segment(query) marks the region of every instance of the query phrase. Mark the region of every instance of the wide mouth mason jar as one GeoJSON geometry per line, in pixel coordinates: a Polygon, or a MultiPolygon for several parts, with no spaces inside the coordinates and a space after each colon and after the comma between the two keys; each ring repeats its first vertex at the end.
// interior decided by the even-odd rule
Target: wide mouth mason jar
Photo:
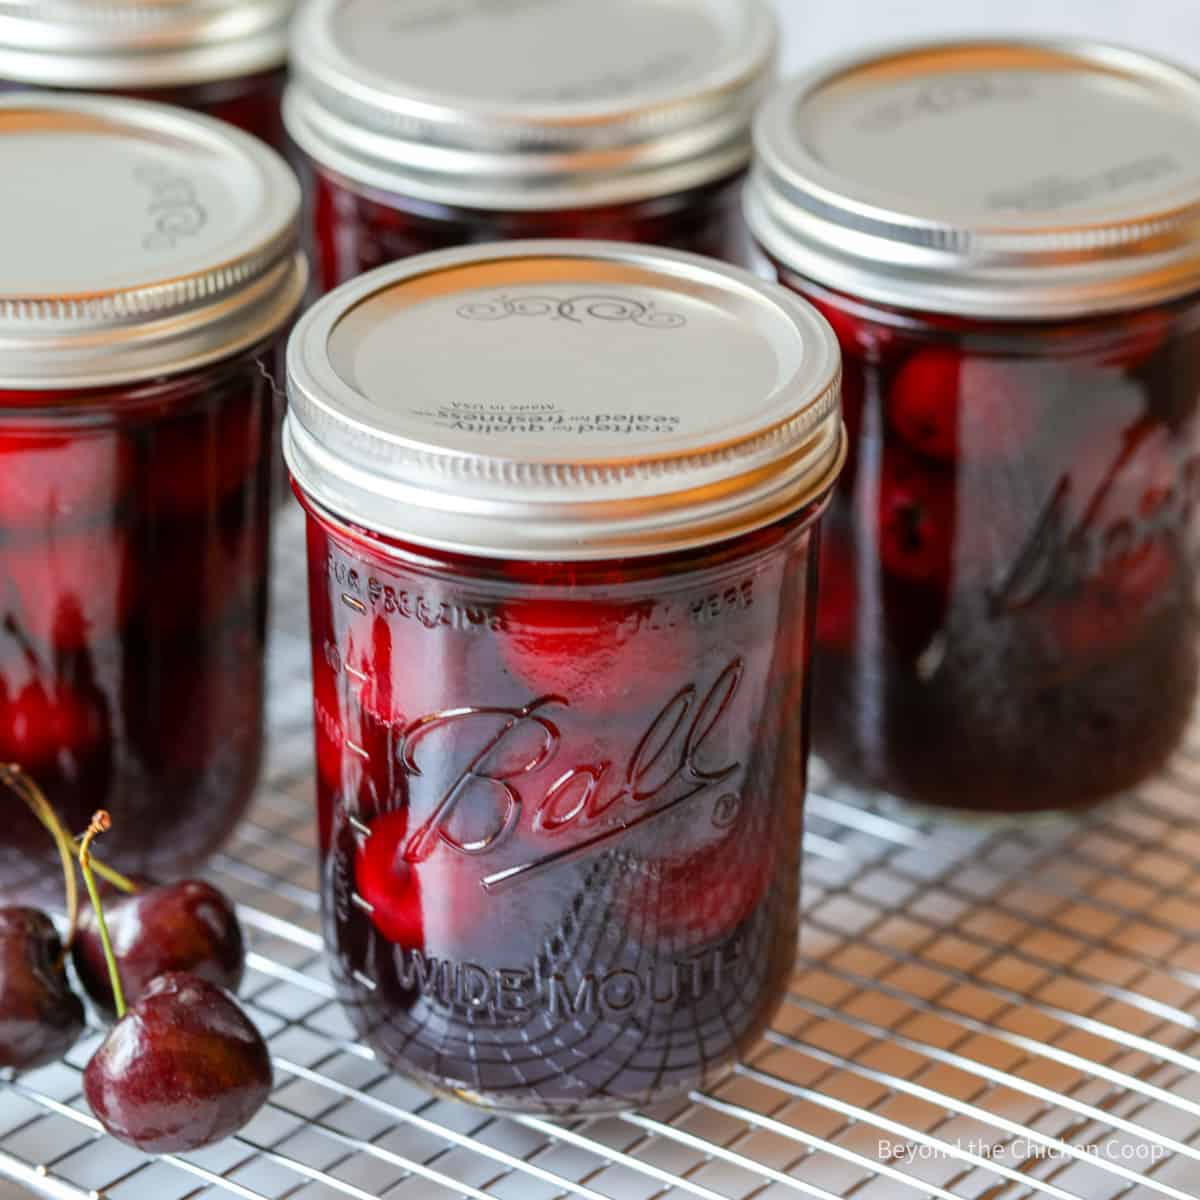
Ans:
{"type": "Polygon", "coordinates": [[[293,76],[284,102],[287,129],[313,165],[310,250],[319,284],[326,289],[399,258],[465,244],[528,238],[583,238],[659,244],[747,265],[751,248],[740,212],[740,189],[751,155],[752,113],[770,85],[776,56],[776,27],[766,0],[605,0],[423,0],[399,6],[388,0],[312,0],[298,14],[292,48],[293,76]]]}
{"type": "Polygon", "coordinates": [[[0,91],[35,88],[97,92],[173,104],[228,121],[281,149],[284,143],[280,106],[284,82],[288,35],[295,0],[104,0],[0,0],[0,91]]]}
{"type": "Polygon", "coordinates": [[[759,160],[747,198],[749,223],[785,282],[822,308],[842,340],[851,458],[824,532],[825,579],[817,643],[816,748],[845,782],[919,802],[998,814],[1077,808],[1121,792],[1153,773],[1180,743],[1195,700],[1197,676],[1196,568],[1200,359],[1200,81],[1184,71],[1133,52],[1108,46],[983,40],[903,49],[825,68],[786,87],[766,106],[757,129],[759,160]]]}
{"type": "MultiPolygon", "coordinates": [[[[299,184],[280,158],[257,140],[217,121],[163,106],[83,96],[29,93],[0,97],[0,542],[0,762],[19,763],[38,781],[69,826],[79,832],[100,807],[114,816],[104,858],[122,870],[165,877],[188,871],[229,833],[251,794],[260,755],[267,556],[276,401],[270,376],[279,339],[305,288],[306,272],[298,251],[299,184]]],[[[13,799],[0,834],[0,885],[7,895],[56,886],[51,841],[13,799]]]]}
{"type": "Polygon", "coordinates": [[[389,1065],[430,1087],[496,1109],[559,1114],[622,1109],[708,1082],[762,1029],[781,997],[795,956],[816,525],[844,457],[836,338],[814,311],[778,287],[698,257],[625,245],[550,240],[440,252],[377,271],[328,295],[301,320],[290,342],[285,452],[307,513],[324,917],[336,984],[356,1029],[389,1065]]]}

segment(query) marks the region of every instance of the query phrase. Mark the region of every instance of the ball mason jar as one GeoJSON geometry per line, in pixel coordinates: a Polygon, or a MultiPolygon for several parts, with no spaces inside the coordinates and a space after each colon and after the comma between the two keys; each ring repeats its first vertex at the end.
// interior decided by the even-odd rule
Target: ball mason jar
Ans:
{"type": "Polygon", "coordinates": [[[498,240],[563,237],[658,244],[748,265],[751,247],[740,209],[741,184],[750,159],[752,114],[770,83],[776,56],[776,26],[765,0],[719,0],[683,5],[667,0],[511,0],[485,4],[426,0],[400,8],[389,0],[314,0],[297,15],[285,116],[289,133],[312,164],[309,251],[319,286],[326,290],[368,270],[417,253],[498,240]]]}
{"type": "Polygon", "coordinates": [[[1200,83],[1191,75],[1133,52],[1102,46],[981,41],[908,49],[822,70],[785,88],[766,106],[757,129],[759,161],[746,201],[751,226],[785,282],[819,306],[838,332],[845,360],[845,404],[852,453],[825,527],[823,594],[818,625],[815,748],[840,779],[864,791],[994,815],[1084,807],[1132,787],[1158,769],[1181,741],[1195,699],[1197,679],[1196,560],[1200,465],[1196,414],[1200,385],[1200,83]]]}
{"type": "Polygon", "coordinates": [[[288,30],[296,0],[105,0],[9,0],[0,3],[0,92],[33,88],[95,92],[173,104],[228,121],[279,149],[285,148],[280,108],[284,83],[288,30]]]}
{"type": "MultiPolygon", "coordinates": [[[[30,93],[0,98],[0,484],[0,760],[25,767],[76,833],[103,807],[114,817],[102,856],[121,870],[164,877],[186,872],[226,838],[251,795],[260,756],[267,557],[276,402],[270,377],[280,333],[298,304],[307,273],[297,252],[299,185],[277,154],[228,125],[167,107],[106,98],[30,93]]],[[[9,795],[0,834],[0,885],[7,896],[61,888],[54,848],[41,827],[9,795]]]]}
{"type": "Polygon", "coordinates": [[[709,1082],[763,1028],[781,997],[795,956],[816,524],[843,458],[836,339],[812,310],[781,289],[698,257],[625,245],[554,241],[442,251],[377,271],[331,293],[302,319],[290,343],[285,451],[308,522],[323,911],[336,985],[355,1028],[391,1067],[435,1090],[499,1110],[564,1114],[623,1109],[709,1082]]]}

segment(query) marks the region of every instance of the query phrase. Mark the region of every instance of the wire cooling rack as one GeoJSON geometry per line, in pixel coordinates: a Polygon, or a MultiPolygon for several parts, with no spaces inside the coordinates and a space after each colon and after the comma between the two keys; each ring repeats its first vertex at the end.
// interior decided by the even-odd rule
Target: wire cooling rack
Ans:
{"type": "Polygon", "coordinates": [[[862,808],[818,782],[808,822],[802,950],[785,1005],[755,1051],[719,1086],[658,1110],[566,1124],[496,1117],[427,1095],[385,1071],[353,1037],[336,1003],[322,961],[314,865],[302,536],[293,510],[278,537],[269,760],[256,806],[233,844],[212,863],[211,877],[240,901],[252,949],[243,999],[272,1046],[277,1084],[270,1103],[241,1136],[199,1154],[150,1159],[104,1137],[81,1098],[80,1071],[100,1038],[94,1032],[62,1063],[0,1084],[0,1174],[47,1197],[164,1200],[237,1196],[252,1200],[450,1200],[456,1198],[655,1200],[659,1198],[863,1200],[1107,1200],[1118,1197],[1200,1198],[1200,725],[1165,774],[1132,799],[1086,818],[1016,827],[969,827],[862,808]]]}

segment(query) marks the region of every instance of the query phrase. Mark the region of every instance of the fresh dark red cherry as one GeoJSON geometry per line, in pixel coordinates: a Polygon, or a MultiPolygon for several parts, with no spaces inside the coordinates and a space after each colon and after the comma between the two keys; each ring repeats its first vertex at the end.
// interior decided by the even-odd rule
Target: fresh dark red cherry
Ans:
{"type": "MultiPolygon", "coordinates": [[[[110,892],[104,898],[105,915],[128,1003],[136,1003],[158,976],[183,970],[235,994],[243,977],[245,952],[243,934],[232,904],[218,889],[203,881],[190,880],[154,887],[125,896],[110,892]]],[[[104,950],[93,910],[89,906],[82,911],[72,951],[75,969],[86,992],[102,1011],[112,1014],[115,1006],[104,950]]]]}
{"type": "Polygon", "coordinates": [[[159,976],[112,1029],[86,1067],[83,1080],[86,1100],[108,1134],[147,1153],[191,1152],[219,1141],[243,1128],[266,1102],[273,1084],[269,1052],[260,1033],[229,994],[210,983],[182,971],[159,976]]]}
{"type": "Polygon", "coordinates": [[[954,462],[965,456],[984,461],[1015,457],[1035,439],[1044,408],[1036,390],[1034,371],[1025,364],[965,355],[951,349],[931,348],[915,354],[899,371],[888,395],[887,412],[890,427],[910,448],[941,461],[954,462]]]}
{"type": "Polygon", "coordinates": [[[945,592],[950,584],[954,544],[955,518],[955,495],[951,477],[936,469],[927,469],[912,456],[894,446],[885,453],[879,484],[878,515],[879,556],[884,570],[897,578],[945,592]]]}
{"type": "Polygon", "coordinates": [[[43,912],[28,908],[11,907],[0,909],[0,1067],[28,1070],[59,1060],[79,1038],[84,1026],[84,1009],[78,996],[71,990],[65,968],[62,944],[53,924],[43,912]]]}
{"type": "MultiPolygon", "coordinates": [[[[355,862],[355,880],[358,898],[370,906],[371,923],[387,940],[404,949],[419,949],[424,947],[424,928],[421,887],[416,865],[405,860],[404,851],[409,834],[408,810],[402,809],[375,818],[369,825],[370,835],[362,835],[355,862]]],[[[454,899],[447,897],[446,903],[452,903],[454,899]]]]}

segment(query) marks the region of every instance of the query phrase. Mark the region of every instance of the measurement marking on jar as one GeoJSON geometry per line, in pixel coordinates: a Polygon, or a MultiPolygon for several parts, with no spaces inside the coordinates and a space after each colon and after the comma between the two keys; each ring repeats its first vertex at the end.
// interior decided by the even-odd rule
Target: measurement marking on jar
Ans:
{"type": "Polygon", "coordinates": [[[376,982],[360,971],[356,970],[352,973],[354,981],[370,991],[374,992],[377,988],[376,982]]]}
{"type": "Polygon", "coordinates": [[[366,615],[367,611],[366,605],[360,600],[348,593],[342,592],[341,599],[344,604],[361,615],[366,615]]]}

